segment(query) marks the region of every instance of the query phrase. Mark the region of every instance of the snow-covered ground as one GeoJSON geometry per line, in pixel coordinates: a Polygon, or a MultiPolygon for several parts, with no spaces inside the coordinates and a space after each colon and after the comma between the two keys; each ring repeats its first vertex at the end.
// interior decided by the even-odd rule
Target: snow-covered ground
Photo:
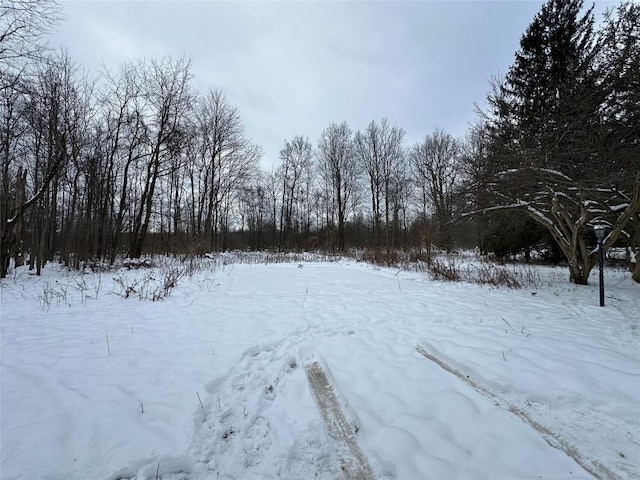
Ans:
{"type": "Polygon", "coordinates": [[[628,273],[607,270],[606,308],[598,307],[597,271],[592,274],[592,285],[579,288],[567,282],[567,269],[535,268],[535,283],[519,290],[431,281],[426,274],[385,269],[345,260],[331,263],[230,264],[204,259],[197,270],[181,278],[169,296],[155,302],[138,298],[162,296],[168,268],[77,274],[48,265],[39,278],[22,269],[1,284],[1,479],[271,479],[339,478],[341,474],[335,446],[309,388],[305,367],[317,362],[328,376],[343,413],[357,432],[357,443],[377,478],[494,479],[640,478],[640,285],[632,283],[628,273]]]}

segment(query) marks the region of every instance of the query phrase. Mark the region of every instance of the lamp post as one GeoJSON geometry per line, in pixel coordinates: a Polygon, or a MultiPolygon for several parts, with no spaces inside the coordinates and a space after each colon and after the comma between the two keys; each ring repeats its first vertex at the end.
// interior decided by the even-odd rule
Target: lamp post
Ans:
{"type": "Polygon", "coordinates": [[[603,263],[603,241],[605,237],[606,231],[606,226],[602,224],[598,224],[593,227],[598,241],[599,261],[599,284],[600,306],[603,307],[605,306],[604,295],[604,286],[603,263]]]}

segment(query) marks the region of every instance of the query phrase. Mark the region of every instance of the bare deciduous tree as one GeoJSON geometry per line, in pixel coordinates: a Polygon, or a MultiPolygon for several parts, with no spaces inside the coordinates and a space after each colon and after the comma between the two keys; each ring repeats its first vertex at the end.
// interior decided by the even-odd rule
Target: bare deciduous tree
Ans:
{"type": "MultiPolygon", "coordinates": [[[[276,173],[279,178],[281,191],[279,227],[280,231],[279,248],[290,249],[290,241],[296,209],[304,198],[305,191],[303,184],[305,177],[310,174],[312,166],[312,147],[310,142],[301,136],[296,136],[290,142],[285,140],[285,146],[280,152],[281,165],[277,169],[276,173]]],[[[299,208],[297,214],[301,213],[299,208]]]]}
{"type": "Polygon", "coordinates": [[[59,7],[55,1],[43,0],[8,0],[0,3],[0,94],[2,98],[2,123],[0,137],[1,184],[0,201],[0,226],[2,230],[0,242],[0,279],[6,275],[10,257],[16,256],[20,235],[22,216],[45,192],[55,173],[51,174],[50,179],[42,184],[41,189],[31,196],[26,196],[27,184],[26,178],[27,170],[21,165],[16,168],[12,167],[20,148],[18,139],[22,138],[25,131],[28,99],[29,93],[32,89],[32,80],[25,75],[25,70],[31,65],[35,71],[39,68],[36,62],[44,60],[46,45],[42,39],[59,20],[59,7]]]}
{"type": "MultiPolygon", "coordinates": [[[[19,138],[20,146],[13,149],[3,156],[6,160],[3,170],[9,178],[18,170],[15,192],[20,199],[3,212],[1,257],[2,274],[6,275],[9,258],[14,252],[13,248],[22,241],[14,235],[21,230],[20,225],[25,215],[29,213],[31,256],[30,268],[36,267],[38,275],[47,258],[52,258],[59,211],[59,192],[63,179],[63,169],[70,158],[77,156],[82,142],[82,129],[86,127],[86,105],[85,90],[79,83],[77,76],[77,67],[64,51],[42,63],[36,83],[29,83],[28,95],[24,95],[24,108],[21,112],[24,129],[19,138]]],[[[3,204],[7,205],[9,201],[3,200],[3,204]]]]}
{"type": "Polygon", "coordinates": [[[153,208],[155,190],[159,177],[170,174],[172,167],[171,160],[181,146],[182,133],[181,124],[191,107],[188,83],[191,77],[189,61],[183,57],[175,59],[168,57],[161,60],[152,60],[148,62],[141,62],[138,66],[142,83],[143,108],[141,112],[145,131],[145,144],[144,171],[138,204],[133,220],[129,253],[130,258],[139,258],[142,253],[143,244],[149,227],[153,208]]]}
{"type": "Polygon", "coordinates": [[[374,233],[374,243],[378,248],[381,244],[381,217],[384,210],[385,230],[385,246],[388,252],[391,246],[390,230],[392,229],[391,218],[394,209],[393,190],[394,177],[397,181],[396,172],[401,169],[401,165],[404,160],[404,153],[402,145],[404,136],[404,131],[398,127],[390,126],[386,118],[378,124],[374,121],[371,122],[364,133],[359,132],[355,133],[354,146],[357,157],[362,169],[366,172],[369,182],[374,233]]]}
{"type": "Polygon", "coordinates": [[[236,107],[231,105],[221,90],[210,90],[205,96],[198,99],[194,120],[195,128],[193,154],[193,160],[190,166],[189,183],[191,192],[193,232],[202,241],[201,248],[210,248],[216,250],[225,248],[226,231],[229,226],[229,215],[232,204],[246,187],[250,184],[257,172],[257,166],[262,154],[262,149],[247,139],[241,117],[236,107]]]}
{"type": "Polygon", "coordinates": [[[322,134],[318,146],[318,154],[320,173],[326,186],[327,192],[331,197],[333,207],[327,215],[327,225],[332,226],[333,220],[328,217],[334,213],[337,217],[337,248],[341,251],[345,249],[345,224],[350,208],[353,208],[358,193],[360,176],[353,145],[352,133],[346,122],[339,124],[332,123],[322,134]]]}
{"type": "Polygon", "coordinates": [[[462,168],[459,142],[450,135],[439,129],[427,136],[422,142],[414,145],[410,154],[411,162],[417,182],[421,192],[423,214],[426,218],[428,210],[432,208],[437,228],[437,238],[441,246],[447,249],[452,248],[452,241],[450,226],[455,210],[457,188],[462,176],[462,168]]]}
{"type": "Polygon", "coordinates": [[[105,195],[102,209],[109,218],[103,225],[108,229],[105,233],[106,248],[110,263],[114,262],[118,251],[126,220],[130,216],[133,191],[133,170],[137,164],[146,154],[143,144],[145,131],[143,117],[142,83],[139,77],[140,72],[135,62],[127,62],[121,66],[116,76],[105,71],[105,85],[98,99],[98,121],[102,124],[105,131],[103,140],[105,179],[105,195]]]}
{"type": "Polygon", "coordinates": [[[50,32],[60,19],[60,8],[55,0],[4,0],[0,5],[0,90],[13,89],[18,87],[25,69],[30,63],[43,60],[46,50],[46,44],[43,40],[44,35],[50,32]]]}

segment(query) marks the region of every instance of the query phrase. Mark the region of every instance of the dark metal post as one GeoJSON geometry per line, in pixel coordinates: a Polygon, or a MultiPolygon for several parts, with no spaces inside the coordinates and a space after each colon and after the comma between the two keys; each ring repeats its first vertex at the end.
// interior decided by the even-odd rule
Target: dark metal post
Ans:
{"type": "Polygon", "coordinates": [[[599,286],[600,304],[601,308],[605,306],[604,293],[604,286],[603,263],[603,244],[602,240],[598,240],[599,258],[599,286]]]}
{"type": "Polygon", "coordinates": [[[600,304],[601,308],[605,306],[604,295],[604,284],[603,265],[604,261],[603,254],[603,241],[604,241],[607,228],[604,224],[597,224],[593,227],[598,243],[599,265],[599,284],[600,304]]]}

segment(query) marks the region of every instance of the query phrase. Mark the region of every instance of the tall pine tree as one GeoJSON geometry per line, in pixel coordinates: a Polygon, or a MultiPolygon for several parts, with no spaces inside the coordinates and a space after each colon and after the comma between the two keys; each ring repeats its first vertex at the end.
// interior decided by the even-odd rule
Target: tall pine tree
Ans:
{"type": "Polygon", "coordinates": [[[507,74],[503,87],[506,100],[506,115],[518,129],[507,133],[512,137],[504,139],[510,141],[511,166],[531,166],[558,170],[578,180],[583,176],[585,164],[588,159],[590,132],[596,128],[598,106],[601,102],[594,66],[596,43],[593,29],[594,19],[591,8],[581,15],[583,0],[550,0],[536,16],[521,40],[521,48],[516,54],[514,63],[507,74]]]}
{"type": "Polygon", "coordinates": [[[604,248],[609,248],[640,209],[640,185],[637,180],[629,182],[627,192],[622,191],[619,184],[604,175],[604,166],[613,160],[603,145],[603,138],[619,145],[618,128],[606,120],[606,104],[613,103],[609,110],[619,107],[619,101],[611,92],[604,74],[602,33],[594,32],[593,8],[583,11],[583,0],[549,0],[535,17],[523,36],[514,62],[503,81],[494,87],[489,99],[491,110],[487,127],[489,152],[483,173],[488,176],[483,185],[493,194],[494,209],[521,209],[546,228],[567,258],[572,282],[586,285],[590,271],[597,261],[591,229],[594,223],[608,222],[610,229],[604,248]]]}

